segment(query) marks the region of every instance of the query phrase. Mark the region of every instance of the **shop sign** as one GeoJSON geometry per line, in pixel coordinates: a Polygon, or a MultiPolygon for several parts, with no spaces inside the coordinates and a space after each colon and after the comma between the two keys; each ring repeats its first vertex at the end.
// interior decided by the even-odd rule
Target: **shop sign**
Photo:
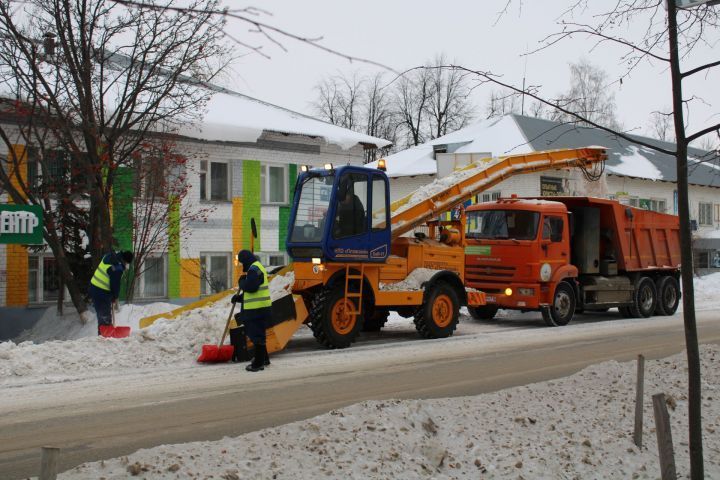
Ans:
{"type": "Polygon", "coordinates": [[[42,207],[33,205],[22,205],[0,204],[0,244],[16,244],[31,245],[43,243],[43,223],[42,225],[43,214],[42,207]]]}

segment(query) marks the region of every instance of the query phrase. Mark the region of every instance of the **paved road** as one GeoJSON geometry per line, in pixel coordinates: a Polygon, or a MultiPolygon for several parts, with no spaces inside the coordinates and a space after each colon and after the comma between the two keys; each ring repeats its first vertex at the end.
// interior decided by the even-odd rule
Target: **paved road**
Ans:
{"type": "MultiPolygon", "coordinates": [[[[107,379],[92,379],[68,385],[42,385],[6,390],[0,414],[0,479],[22,478],[39,473],[39,446],[50,445],[62,447],[60,472],[84,462],[120,456],[142,448],[165,444],[217,439],[300,420],[367,399],[394,398],[425,398],[472,395],[569,375],[593,363],[611,359],[627,361],[642,353],[648,358],[659,358],[680,352],[685,346],[681,318],[677,316],[631,322],[598,321],[590,317],[569,327],[553,329],[524,325],[522,319],[513,326],[511,320],[492,327],[487,334],[460,336],[428,343],[428,350],[418,354],[417,340],[409,340],[412,332],[397,331],[383,337],[369,337],[320,366],[309,368],[293,368],[304,356],[329,354],[309,347],[312,339],[303,339],[263,374],[245,374],[238,365],[224,365],[211,368],[152,371],[107,379]]],[[[720,343],[720,312],[698,312],[701,343],[720,343]]]]}

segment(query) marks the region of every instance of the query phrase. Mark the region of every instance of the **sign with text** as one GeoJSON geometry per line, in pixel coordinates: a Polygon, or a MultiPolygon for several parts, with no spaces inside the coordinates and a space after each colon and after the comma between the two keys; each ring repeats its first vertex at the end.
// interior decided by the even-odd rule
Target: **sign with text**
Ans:
{"type": "Polygon", "coordinates": [[[562,178],[551,177],[541,176],[540,181],[540,192],[541,196],[560,196],[565,194],[564,183],[562,178]]]}
{"type": "Polygon", "coordinates": [[[0,244],[19,244],[30,245],[43,243],[43,212],[41,206],[20,205],[0,204],[0,244]]]}

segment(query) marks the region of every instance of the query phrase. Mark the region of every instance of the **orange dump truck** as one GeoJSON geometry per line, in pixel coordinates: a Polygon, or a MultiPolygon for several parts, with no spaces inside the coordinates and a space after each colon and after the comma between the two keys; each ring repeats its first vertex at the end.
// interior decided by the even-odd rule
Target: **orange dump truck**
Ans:
{"type": "Polygon", "coordinates": [[[486,305],[468,310],[477,319],[492,319],[500,308],[527,311],[541,311],[544,320],[550,326],[567,325],[575,314],[586,310],[603,311],[616,306],[625,317],[649,317],[653,315],[672,315],[677,310],[681,294],[679,286],[680,263],[679,220],[677,216],[630,207],[613,200],[582,197],[547,197],[543,198],[512,198],[474,205],[467,208],[465,285],[486,292],[486,305]]]}

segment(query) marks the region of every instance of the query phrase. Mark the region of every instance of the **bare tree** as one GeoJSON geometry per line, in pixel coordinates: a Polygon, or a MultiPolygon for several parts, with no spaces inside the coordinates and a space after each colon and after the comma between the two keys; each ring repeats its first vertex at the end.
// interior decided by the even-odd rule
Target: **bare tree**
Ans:
{"type": "Polygon", "coordinates": [[[45,213],[44,238],[57,260],[60,275],[82,319],[86,319],[86,306],[82,293],[87,275],[66,253],[63,231],[65,211],[74,209],[80,216],[91,262],[83,261],[84,269],[97,264],[103,254],[115,245],[109,205],[117,168],[132,163],[132,154],[152,131],[166,131],[181,123],[197,120],[211,93],[201,85],[214,79],[224,66],[229,51],[222,41],[222,20],[200,10],[217,8],[216,0],[194,0],[189,4],[200,12],[191,14],[159,9],[128,8],[109,0],[30,0],[23,2],[0,0],[0,82],[7,91],[14,92],[16,100],[4,104],[4,112],[14,124],[0,124],[0,137],[10,152],[10,158],[0,163],[0,182],[15,203],[41,205],[45,213]],[[23,171],[29,152],[17,150],[16,144],[32,146],[32,159],[36,169],[31,184],[23,171]],[[78,185],[75,190],[53,191],[59,177],[65,185],[78,185]]]}
{"type": "MultiPolygon", "coordinates": [[[[430,138],[437,138],[451,132],[465,127],[472,117],[473,110],[468,100],[471,91],[465,74],[461,71],[438,68],[433,68],[430,72],[431,95],[427,104],[428,128],[430,138]]],[[[435,57],[432,66],[440,66],[446,63],[445,56],[441,54],[435,57]]]]}
{"type": "Polygon", "coordinates": [[[405,146],[414,146],[422,143],[426,140],[427,124],[426,111],[432,95],[432,82],[429,68],[422,68],[410,71],[399,78],[395,87],[394,100],[395,110],[399,120],[399,125],[402,129],[406,137],[405,146]]]}
{"type": "Polygon", "coordinates": [[[583,58],[576,62],[569,64],[571,84],[568,91],[557,98],[554,102],[564,107],[564,110],[554,110],[550,116],[551,121],[572,122],[577,121],[577,115],[596,123],[602,124],[614,129],[621,129],[617,118],[614,94],[608,87],[609,82],[607,74],[600,68],[592,64],[588,60],[583,58]],[[572,112],[568,114],[565,110],[572,112]]]}
{"type": "MultiPolygon", "coordinates": [[[[720,13],[713,7],[706,4],[691,8],[678,8],[674,0],[668,0],[668,4],[655,0],[630,0],[618,2],[608,11],[593,16],[594,24],[577,23],[573,18],[574,13],[591,11],[594,3],[587,0],[576,0],[561,16],[559,33],[549,36],[535,53],[544,51],[561,41],[588,36],[597,40],[597,45],[612,44],[623,49],[622,60],[627,69],[620,79],[627,77],[641,62],[659,63],[670,72],[673,98],[673,123],[676,141],[674,149],[665,148],[628,135],[613,124],[606,124],[607,116],[595,117],[581,113],[570,104],[551,100],[500,80],[496,73],[484,71],[474,71],[479,81],[499,86],[531,97],[575,120],[610,133],[631,142],[676,158],[677,166],[678,206],[682,268],[683,313],[688,364],[689,439],[691,478],[700,479],[704,477],[702,437],[700,362],[695,311],[692,269],[692,249],[688,195],[688,143],[715,132],[720,133],[720,123],[709,123],[692,132],[687,132],[685,117],[695,103],[703,100],[695,97],[685,98],[683,94],[683,80],[698,75],[707,75],[710,70],[720,66],[720,59],[696,61],[696,65],[686,70],[681,70],[681,60],[688,61],[697,47],[715,44],[720,27],[720,13]],[[640,38],[626,39],[627,32],[639,32],[640,38]]],[[[593,106],[587,113],[593,114],[603,110],[593,106]]],[[[472,71],[463,67],[450,65],[446,67],[472,71]]]]}
{"type": "MultiPolygon", "coordinates": [[[[378,73],[364,82],[363,107],[363,112],[365,129],[365,133],[372,136],[385,139],[392,142],[391,147],[397,143],[398,131],[398,124],[395,113],[392,108],[390,101],[391,94],[386,86],[383,73],[378,73]]],[[[388,152],[379,152],[375,149],[368,149],[366,152],[366,162],[370,162],[376,160],[379,153],[384,155],[388,152]]]]}
{"type": "Polygon", "coordinates": [[[486,106],[486,119],[512,114],[521,114],[521,109],[520,105],[522,96],[514,92],[504,93],[494,90],[491,93],[486,106]]]}
{"type": "Polygon", "coordinates": [[[314,88],[317,92],[316,98],[312,103],[313,108],[320,118],[333,124],[350,129],[358,129],[358,119],[361,115],[361,95],[363,95],[364,81],[356,73],[349,77],[338,75],[323,80],[314,88]]]}
{"type": "MultiPolygon", "coordinates": [[[[655,111],[651,115],[649,124],[650,132],[653,137],[663,141],[673,141],[674,139],[672,135],[673,125],[673,116],[672,112],[668,113],[664,113],[659,111],[655,111]]],[[[669,108],[665,110],[670,110],[669,108]]]]}

